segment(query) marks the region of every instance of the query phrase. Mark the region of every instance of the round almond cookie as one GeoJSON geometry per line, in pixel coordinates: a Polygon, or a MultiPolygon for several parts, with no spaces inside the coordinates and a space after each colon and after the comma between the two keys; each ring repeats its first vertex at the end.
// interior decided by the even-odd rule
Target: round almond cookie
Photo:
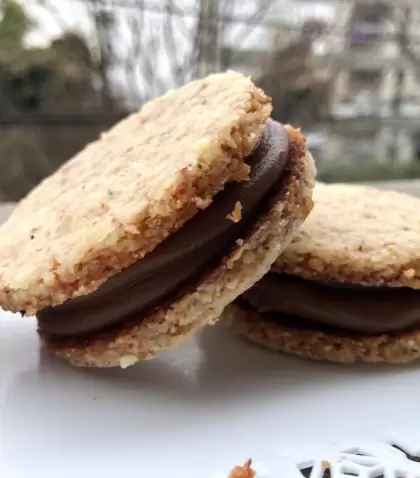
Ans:
{"type": "Polygon", "coordinates": [[[125,119],[83,150],[22,200],[10,218],[1,228],[0,243],[1,307],[37,317],[39,332],[47,347],[76,366],[128,366],[180,344],[200,328],[217,320],[225,306],[264,275],[311,210],[315,170],[303,136],[299,131],[268,119],[271,111],[271,100],[248,79],[237,73],[227,72],[195,81],[148,103],[138,112],[125,119]]]}
{"type": "Polygon", "coordinates": [[[238,332],[251,340],[269,348],[307,358],[345,363],[360,362],[401,364],[420,358],[420,199],[393,191],[379,190],[371,187],[339,184],[329,185],[318,183],[314,190],[314,207],[311,214],[267,274],[226,309],[225,316],[238,332]]]}

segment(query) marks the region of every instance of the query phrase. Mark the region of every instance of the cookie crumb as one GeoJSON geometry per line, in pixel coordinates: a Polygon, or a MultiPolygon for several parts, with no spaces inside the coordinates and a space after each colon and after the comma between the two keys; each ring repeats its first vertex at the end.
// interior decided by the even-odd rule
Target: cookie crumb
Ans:
{"type": "Polygon", "coordinates": [[[139,361],[138,357],[135,355],[124,355],[120,360],[120,367],[123,369],[127,368],[133,365],[139,361]]]}
{"type": "Polygon", "coordinates": [[[254,478],[257,476],[256,475],[255,471],[251,468],[252,464],[252,459],[249,459],[242,467],[238,466],[233,469],[230,474],[228,478],[254,478]]]}
{"type": "Polygon", "coordinates": [[[240,202],[238,201],[237,201],[231,214],[229,214],[225,217],[235,223],[238,223],[242,218],[242,206],[240,202]]]}
{"type": "Polygon", "coordinates": [[[233,178],[234,181],[238,182],[245,181],[249,181],[250,179],[250,173],[251,169],[249,165],[243,162],[242,166],[237,169],[233,178]]]}
{"type": "Polygon", "coordinates": [[[203,210],[205,209],[211,204],[212,200],[210,199],[205,199],[198,197],[197,196],[194,200],[196,205],[198,209],[203,210]]]}
{"type": "Polygon", "coordinates": [[[308,264],[310,268],[318,272],[319,272],[323,271],[324,267],[323,261],[320,259],[315,257],[311,257],[313,258],[310,258],[308,264]]]}
{"type": "Polygon", "coordinates": [[[127,224],[125,227],[125,231],[128,233],[135,235],[137,235],[141,234],[141,233],[137,227],[133,224],[127,224]]]}
{"type": "Polygon", "coordinates": [[[234,266],[237,261],[243,256],[244,252],[248,249],[247,246],[244,246],[243,240],[241,245],[238,241],[237,244],[239,247],[226,261],[226,267],[229,269],[233,269],[234,266]]]}
{"type": "Polygon", "coordinates": [[[415,277],[416,271],[412,268],[408,269],[403,271],[403,275],[408,279],[413,279],[411,278],[415,277]]]}

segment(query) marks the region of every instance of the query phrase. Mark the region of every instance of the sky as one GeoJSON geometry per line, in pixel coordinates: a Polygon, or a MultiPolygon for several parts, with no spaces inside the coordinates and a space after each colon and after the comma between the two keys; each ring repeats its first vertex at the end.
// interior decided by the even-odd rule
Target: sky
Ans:
{"type": "Polygon", "coordinates": [[[286,21],[290,23],[298,24],[311,17],[322,18],[328,21],[333,21],[335,11],[340,0],[326,0],[322,1],[306,0],[279,0],[281,1],[274,2],[269,15],[271,21],[275,22],[284,20],[285,16],[285,12],[287,12],[286,21]]]}
{"type": "MultiPolygon", "coordinates": [[[[82,33],[88,37],[92,36],[92,27],[86,14],[86,8],[83,4],[83,0],[50,0],[50,2],[55,8],[54,15],[47,9],[39,5],[40,2],[36,0],[18,0],[37,22],[37,26],[27,37],[28,44],[43,46],[49,43],[53,37],[59,36],[63,29],[78,31],[82,33]]],[[[113,11],[116,9],[128,14],[135,9],[123,5],[131,5],[135,6],[140,0],[110,0],[109,4],[120,4],[124,6],[120,8],[112,7],[113,11]]],[[[183,8],[190,10],[194,8],[195,0],[176,0],[173,2],[176,7],[183,8]]],[[[164,2],[157,0],[147,0],[147,4],[153,7],[159,8],[164,2]]]]}
{"type": "Polygon", "coordinates": [[[29,13],[31,17],[35,19],[37,26],[27,36],[26,40],[29,45],[36,46],[44,46],[48,44],[52,38],[59,36],[63,29],[69,29],[79,31],[89,37],[92,31],[91,26],[87,20],[84,7],[77,2],[62,0],[55,1],[57,14],[52,14],[46,9],[37,5],[37,2],[33,0],[19,0],[24,6],[29,13]]]}
{"type": "MultiPolygon", "coordinates": [[[[114,72],[113,81],[116,87],[133,103],[140,102],[143,97],[161,93],[162,86],[158,84],[150,84],[150,82],[162,78],[165,85],[171,86],[171,77],[174,69],[172,61],[174,54],[180,59],[187,58],[194,29],[194,18],[188,17],[184,19],[174,18],[173,23],[173,36],[171,54],[165,53],[161,45],[157,47],[156,58],[153,64],[153,76],[139,68],[134,79],[120,68],[114,72]],[[146,76],[149,81],[143,81],[146,76]]],[[[71,30],[83,34],[94,49],[95,36],[93,26],[89,20],[83,0],[49,0],[54,7],[53,11],[42,7],[34,0],[19,0],[36,21],[37,26],[27,35],[26,42],[32,46],[47,46],[53,38],[59,36],[65,30],[71,30]]],[[[297,24],[309,18],[322,18],[328,21],[332,20],[338,0],[311,1],[307,0],[278,0],[273,2],[266,18],[270,23],[297,24]]],[[[242,49],[263,49],[268,43],[265,26],[246,26],[239,24],[232,27],[227,43],[235,43],[235,47],[242,49]]],[[[130,26],[133,15],[137,12],[135,8],[116,8],[118,15],[118,26],[115,32],[114,46],[121,57],[128,57],[136,42],[135,34],[130,26]]],[[[155,13],[149,13],[146,21],[142,27],[142,38],[146,38],[147,48],[152,49],[156,37],[161,44],[166,32],[162,20],[163,16],[155,13]]],[[[235,5],[235,15],[249,18],[253,9],[259,0],[238,0],[235,5]]],[[[173,0],[176,6],[190,12],[196,6],[196,0],[173,0]]],[[[111,5],[113,2],[125,5],[134,5],[140,0],[109,0],[111,5]]],[[[146,0],[147,5],[158,7],[166,2],[158,0],[146,0]]]]}
{"type": "MultiPolygon", "coordinates": [[[[82,0],[52,0],[51,2],[55,7],[56,14],[51,14],[47,9],[40,7],[36,0],[19,0],[36,20],[38,25],[28,36],[27,41],[33,45],[45,45],[54,37],[59,35],[63,28],[70,29],[82,32],[87,36],[91,36],[92,28],[87,18],[85,7],[82,0]]],[[[338,2],[333,0],[276,0],[269,10],[267,17],[270,22],[290,23],[297,24],[308,18],[314,17],[323,18],[329,21],[333,19],[336,6],[338,2]]],[[[252,0],[238,2],[235,8],[236,14],[246,17],[252,0]]],[[[196,4],[195,0],[178,0],[174,2],[180,9],[192,10],[196,4]]],[[[152,6],[159,6],[162,2],[158,0],[148,0],[148,4],[152,6]]],[[[121,4],[135,4],[137,0],[127,1],[123,0],[121,4]]]]}

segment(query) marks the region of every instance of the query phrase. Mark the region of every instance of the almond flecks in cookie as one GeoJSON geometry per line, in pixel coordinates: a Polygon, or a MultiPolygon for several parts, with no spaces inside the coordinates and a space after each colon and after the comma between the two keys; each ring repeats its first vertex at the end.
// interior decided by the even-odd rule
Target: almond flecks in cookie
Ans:
{"type": "Polygon", "coordinates": [[[231,220],[232,222],[237,223],[242,219],[242,205],[238,200],[235,204],[233,211],[229,214],[227,215],[227,219],[231,220]]]}

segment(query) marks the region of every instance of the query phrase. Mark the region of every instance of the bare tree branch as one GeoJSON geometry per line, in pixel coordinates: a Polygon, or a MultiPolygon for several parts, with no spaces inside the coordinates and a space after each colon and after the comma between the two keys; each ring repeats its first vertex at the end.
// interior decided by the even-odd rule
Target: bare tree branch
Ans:
{"type": "Polygon", "coordinates": [[[142,56],[142,66],[141,71],[143,75],[144,86],[148,86],[148,98],[161,94],[167,90],[167,86],[156,72],[156,62],[160,52],[158,36],[152,34],[146,43],[143,51],[148,53],[142,56]]]}
{"type": "MultiPolygon", "coordinates": [[[[260,0],[256,5],[255,11],[246,17],[246,22],[239,22],[242,23],[246,23],[241,28],[238,34],[233,37],[232,42],[231,43],[241,45],[245,39],[251,35],[253,30],[258,26],[263,25],[264,20],[269,10],[274,3],[275,0],[260,0]]],[[[224,0],[221,9],[223,18],[234,18],[234,12],[239,3],[238,0],[224,0]]],[[[224,21],[222,24],[222,39],[224,34],[226,34],[228,28],[232,26],[230,22],[224,21]]]]}
{"type": "Polygon", "coordinates": [[[415,46],[418,44],[411,37],[409,29],[412,15],[412,6],[405,5],[400,7],[394,7],[396,20],[394,24],[396,29],[395,39],[402,57],[406,59],[409,62],[418,82],[420,83],[420,55],[415,50],[415,46]]]}
{"type": "MultiPolygon", "coordinates": [[[[143,36],[140,34],[134,34],[131,39],[131,45],[128,49],[126,57],[122,59],[125,77],[129,91],[130,100],[137,105],[141,103],[142,98],[142,94],[140,89],[138,80],[139,62],[143,48],[144,40],[143,36]]],[[[131,32],[142,32],[145,26],[145,18],[144,9],[141,8],[144,0],[140,0],[141,2],[139,10],[134,14],[127,15],[127,23],[131,32]]]]}
{"type": "MultiPolygon", "coordinates": [[[[184,83],[189,72],[188,62],[186,58],[180,58],[180,54],[177,50],[177,41],[174,35],[174,18],[171,13],[174,8],[173,0],[166,0],[165,5],[165,23],[163,27],[163,44],[166,56],[170,65],[172,83],[175,85],[179,85],[184,83]]],[[[186,33],[188,30],[184,21],[182,26],[180,26],[181,32],[185,40],[190,41],[191,40],[186,33]]],[[[177,19],[178,24],[182,22],[182,19],[177,19]]]]}
{"type": "Polygon", "coordinates": [[[112,35],[115,24],[114,16],[106,10],[106,6],[103,0],[88,0],[87,4],[92,21],[96,31],[97,46],[98,52],[98,62],[97,67],[101,82],[101,89],[102,107],[106,112],[113,107],[109,101],[112,96],[112,88],[109,76],[110,70],[116,61],[113,45],[112,35]]]}
{"type": "Polygon", "coordinates": [[[218,69],[220,61],[219,57],[220,49],[220,19],[219,0],[199,0],[199,8],[197,28],[195,40],[196,42],[195,48],[196,52],[193,74],[194,77],[201,77],[213,72],[218,69]]]}

